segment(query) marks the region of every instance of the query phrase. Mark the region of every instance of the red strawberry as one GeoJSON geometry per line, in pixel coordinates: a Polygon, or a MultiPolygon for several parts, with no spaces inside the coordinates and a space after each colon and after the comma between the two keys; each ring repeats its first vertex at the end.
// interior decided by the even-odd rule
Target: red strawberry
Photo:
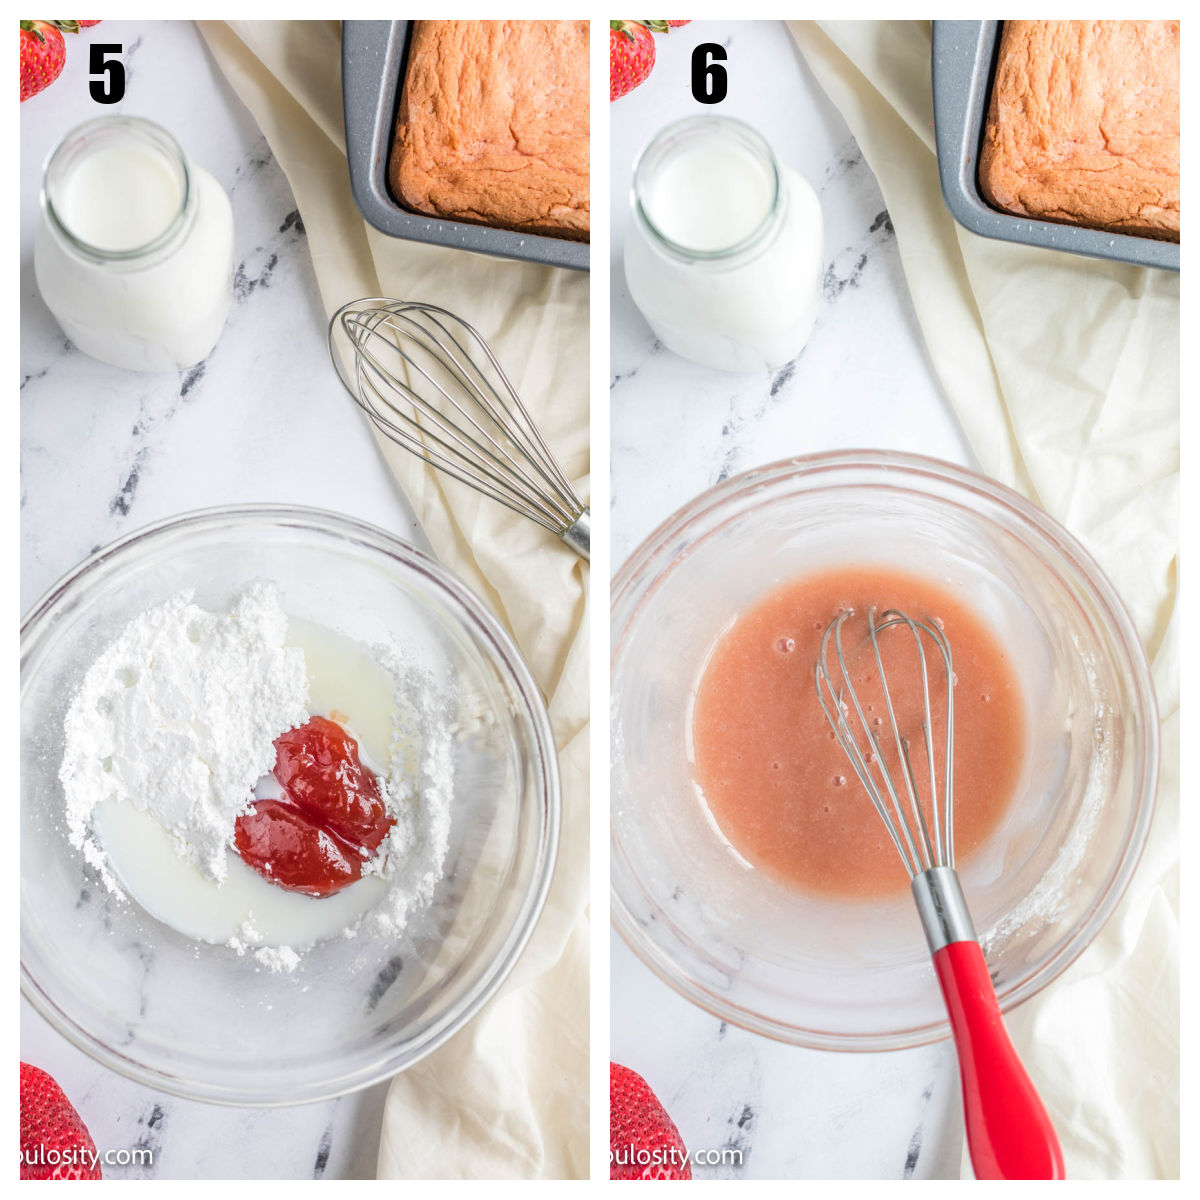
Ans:
{"type": "Polygon", "coordinates": [[[79,20],[74,23],[81,28],[93,27],[101,23],[99,20],[79,20]]]}
{"type": "Polygon", "coordinates": [[[691,1172],[686,1149],[676,1127],[645,1080],[628,1068],[610,1062],[610,1179],[691,1179],[691,1172]]]}
{"type": "Polygon", "coordinates": [[[65,46],[62,34],[51,21],[31,20],[20,20],[20,101],[24,102],[51,84],[61,73],[65,60],[65,46]]]}
{"type": "Polygon", "coordinates": [[[44,1071],[23,1062],[20,1066],[20,1179],[100,1179],[102,1175],[96,1156],[95,1144],[81,1118],[54,1079],[44,1071]]]}
{"type": "Polygon", "coordinates": [[[680,27],[690,23],[690,20],[668,20],[666,23],[669,27],[674,28],[680,27]]]}
{"type": "Polygon", "coordinates": [[[640,85],[650,75],[655,59],[655,46],[651,31],[664,32],[668,25],[663,21],[610,20],[610,101],[614,101],[640,85]]]}

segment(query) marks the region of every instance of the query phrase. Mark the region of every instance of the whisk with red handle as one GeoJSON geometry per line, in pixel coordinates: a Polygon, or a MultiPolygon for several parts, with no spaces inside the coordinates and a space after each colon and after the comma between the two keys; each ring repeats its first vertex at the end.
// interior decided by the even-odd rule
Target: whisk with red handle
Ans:
{"type": "Polygon", "coordinates": [[[950,645],[943,631],[934,622],[916,620],[896,610],[859,614],[847,609],[825,629],[815,672],[819,701],[837,739],[886,828],[904,864],[944,998],[959,1060],[967,1141],[975,1174],[978,1179],[1064,1179],[1063,1154],[1051,1121],[1007,1034],[990,975],[954,867],[953,810],[954,671],[950,645]],[[888,683],[880,637],[886,642],[910,641],[922,684],[917,713],[898,713],[888,683]],[[935,739],[927,642],[937,650],[932,669],[945,675],[945,739],[935,739]],[[883,703],[884,716],[868,719],[863,694],[883,703]],[[915,728],[914,718],[921,728],[917,768],[908,731],[915,728]],[[927,776],[928,797],[921,800],[927,776]]]}

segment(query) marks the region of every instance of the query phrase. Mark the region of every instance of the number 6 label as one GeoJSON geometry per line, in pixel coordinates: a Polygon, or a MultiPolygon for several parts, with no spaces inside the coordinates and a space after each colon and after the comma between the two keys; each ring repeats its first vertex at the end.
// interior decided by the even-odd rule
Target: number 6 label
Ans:
{"type": "Polygon", "coordinates": [[[720,63],[727,61],[727,52],[723,46],[713,43],[707,43],[696,46],[692,54],[692,81],[691,88],[694,99],[703,104],[714,104],[722,102],[726,97],[728,88],[727,71],[720,63]]]}

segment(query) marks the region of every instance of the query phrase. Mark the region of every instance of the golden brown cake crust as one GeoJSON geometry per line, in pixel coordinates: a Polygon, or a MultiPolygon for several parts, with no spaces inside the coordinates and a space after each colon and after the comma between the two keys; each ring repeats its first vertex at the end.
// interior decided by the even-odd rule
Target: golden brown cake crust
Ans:
{"type": "Polygon", "coordinates": [[[587,241],[590,228],[589,150],[589,46],[587,21],[417,21],[413,29],[390,169],[391,189],[405,206],[426,214],[521,231],[587,241]]]}
{"type": "Polygon", "coordinates": [[[980,162],[980,187],[986,199],[997,208],[1020,215],[1167,240],[1180,240],[1179,107],[1179,21],[1013,21],[1004,23],[980,162]]]}

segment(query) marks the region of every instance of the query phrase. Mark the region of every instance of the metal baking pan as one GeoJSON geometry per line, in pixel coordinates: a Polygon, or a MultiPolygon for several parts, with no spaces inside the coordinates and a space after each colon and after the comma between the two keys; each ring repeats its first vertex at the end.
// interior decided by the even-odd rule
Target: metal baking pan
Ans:
{"type": "Polygon", "coordinates": [[[368,222],[391,236],[464,249],[484,254],[588,271],[591,247],[586,243],[425,216],[403,208],[391,194],[388,183],[388,169],[406,65],[411,21],[342,21],[342,81],[346,143],[352,191],[357,206],[368,222]]]}
{"type": "Polygon", "coordinates": [[[1179,271],[1179,244],[1026,218],[1000,212],[985,202],[978,185],[978,163],[999,41],[1000,21],[933,21],[932,48],[932,83],[937,153],[942,192],[952,216],[966,228],[982,236],[1140,265],[1179,271]]]}

